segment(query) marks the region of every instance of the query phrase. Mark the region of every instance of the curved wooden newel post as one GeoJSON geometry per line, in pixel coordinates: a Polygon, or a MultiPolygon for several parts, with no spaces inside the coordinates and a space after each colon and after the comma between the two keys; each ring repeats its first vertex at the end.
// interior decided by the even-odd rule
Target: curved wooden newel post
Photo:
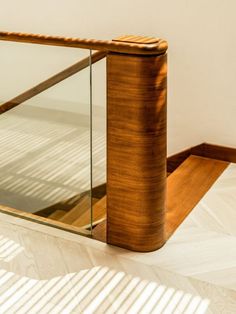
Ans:
{"type": "MultiPolygon", "coordinates": [[[[157,55],[137,55],[109,52],[107,58],[107,87],[108,91],[107,107],[107,194],[107,243],[140,252],[152,251],[161,247],[165,243],[164,228],[166,177],[166,113],[167,69],[167,58],[166,53],[157,55]]],[[[147,38],[128,37],[128,42],[147,42],[147,38]]],[[[122,38],[117,41],[127,41],[127,38],[122,38]]]]}

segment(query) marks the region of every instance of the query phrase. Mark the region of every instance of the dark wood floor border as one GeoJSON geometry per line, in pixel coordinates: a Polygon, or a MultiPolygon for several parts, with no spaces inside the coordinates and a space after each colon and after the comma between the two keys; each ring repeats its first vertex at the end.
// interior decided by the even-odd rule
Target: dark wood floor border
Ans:
{"type": "Polygon", "coordinates": [[[225,161],[229,162],[236,163],[236,148],[206,143],[204,143],[200,145],[192,148],[191,150],[191,154],[209,158],[214,159],[225,161]]]}

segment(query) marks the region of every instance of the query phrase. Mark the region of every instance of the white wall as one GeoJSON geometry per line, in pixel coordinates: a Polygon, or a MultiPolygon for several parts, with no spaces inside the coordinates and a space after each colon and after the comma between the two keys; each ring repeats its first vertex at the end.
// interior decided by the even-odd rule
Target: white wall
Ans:
{"type": "MultiPolygon", "coordinates": [[[[204,141],[229,146],[236,146],[236,89],[234,85],[236,80],[236,38],[235,34],[236,24],[235,14],[236,6],[235,0],[200,0],[196,1],[190,0],[166,1],[154,0],[108,0],[49,0],[24,0],[18,1],[0,0],[0,30],[6,30],[92,38],[109,39],[122,34],[135,34],[157,36],[167,39],[169,43],[169,94],[168,98],[169,118],[168,140],[169,154],[204,141]]],[[[74,59],[74,54],[70,52],[70,60],[74,59]]]]}

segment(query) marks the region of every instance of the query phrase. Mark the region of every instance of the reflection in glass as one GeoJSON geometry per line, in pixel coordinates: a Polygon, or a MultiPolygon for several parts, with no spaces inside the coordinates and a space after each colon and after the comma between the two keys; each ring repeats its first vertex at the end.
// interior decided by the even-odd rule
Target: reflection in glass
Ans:
{"type": "MultiPolygon", "coordinates": [[[[32,213],[77,228],[82,228],[86,234],[91,230],[91,147],[91,112],[90,103],[92,99],[91,92],[91,69],[88,67],[83,70],[41,93],[0,116],[0,171],[1,175],[0,188],[0,204],[28,213],[32,213]]],[[[2,87],[0,98],[0,103],[3,103],[77,62],[83,57],[90,58],[90,52],[86,50],[42,46],[1,42],[0,50],[5,60],[1,57],[2,69],[0,78],[2,87]]]]}

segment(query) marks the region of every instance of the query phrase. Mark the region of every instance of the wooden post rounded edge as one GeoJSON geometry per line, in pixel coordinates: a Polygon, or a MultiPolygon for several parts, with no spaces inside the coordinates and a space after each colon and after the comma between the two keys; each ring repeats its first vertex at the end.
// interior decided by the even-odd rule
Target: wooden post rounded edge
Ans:
{"type": "Polygon", "coordinates": [[[167,101],[167,57],[166,53],[159,55],[133,55],[110,52],[107,57],[107,243],[135,251],[144,252],[156,250],[165,244],[164,230],[165,216],[166,176],[166,134],[167,130],[166,123],[167,101]]]}

